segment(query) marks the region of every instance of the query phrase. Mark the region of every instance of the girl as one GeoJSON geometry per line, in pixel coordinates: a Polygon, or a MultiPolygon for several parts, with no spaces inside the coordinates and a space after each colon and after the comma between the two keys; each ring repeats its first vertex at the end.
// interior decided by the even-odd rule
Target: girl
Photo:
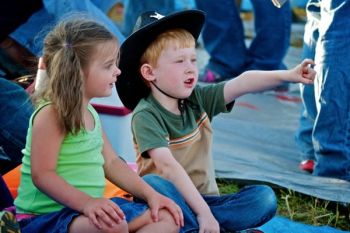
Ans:
{"type": "MultiPolygon", "coordinates": [[[[168,198],[161,195],[137,175],[115,154],[102,129],[97,113],[89,103],[92,98],[110,95],[118,76],[121,72],[116,65],[119,49],[117,39],[104,27],[93,21],[80,18],[63,21],[48,34],[44,43],[43,59],[48,75],[43,84],[32,96],[37,107],[30,120],[21,173],[21,181],[15,203],[18,216],[25,218],[19,222],[23,232],[162,232],[166,226],[167,232],[178,232],[183,223],[182,209],[168,198]],[[105,184],[105,177],[118,186],[145,201],[131,202],[118,198],[106,199],[102,197],[105,184]]],[[[174,199],[180,197],[174,188],[174,199]]],[[[152,176],[146,178],[151,183],[152,178],[160,178],[152,176]]]]}

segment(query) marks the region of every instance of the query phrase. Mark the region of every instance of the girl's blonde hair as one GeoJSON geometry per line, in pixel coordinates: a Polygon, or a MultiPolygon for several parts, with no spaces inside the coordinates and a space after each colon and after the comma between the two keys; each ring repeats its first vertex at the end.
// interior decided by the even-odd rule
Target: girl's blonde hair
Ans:
{"type": "Polygon", "coordinates": [[[59,121],[61,122],[63,130],[67,133],[77,133],[84,127],[82,111],[83,103],[83,93],[84,77],[83,70],[87,68],[92,57],[96,50],[97,45],[113,40],[117,40],[111,32],[103,26],[93,20],[81,18],[71,18],[60,22],[46,37],[44,42],[43,59],[46,66],[47,76],[40,90],[33,95],[34,102],[37,106],[41,101],[51,101],[58,114],[59,121]]]}
{"type": "Polygon", "coordinates": [[[178,28],[179,29],[171,29],[159,35],[147,48],[143,54],[140,60],[140,66],[143,64],[148,63],[152,65],[153,66],[155,66],[159,57],[161,53],[165,48],[169,46],[173,46],[177,48],[186,48],[195,47],[195,40],[191,33],[190,33],[186,30],[178,28]]]}

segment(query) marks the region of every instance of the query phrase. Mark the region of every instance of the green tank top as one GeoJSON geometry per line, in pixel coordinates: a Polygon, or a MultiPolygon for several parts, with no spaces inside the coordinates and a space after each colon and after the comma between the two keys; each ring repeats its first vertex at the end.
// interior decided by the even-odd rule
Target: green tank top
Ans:
{"type": "MultiPolygon", "coordinates": [[[[105,179],[103,167],[104,161],[102,153],[103,140],[101,130],[101,126],[98,114],[91,105],[88,105],[88,109],[93,116],[95,123],[95,127],[92,131],[82,130],[76,135],[68,134],[64,139],[60,149],[57,164],[57,174],[73,186],[93,197],[102,197],[105,186],[105,179]]],[[[33,184],[31,176],[31,165],[30,161],[32,134],[32,123],[35,116],[42,108],[51,103],[45,103],[36,110],[31,117],[26,140],[26,145],[22,152],[24,156],[22,160],[21,179],[18,191],[18,195],[14,202],[18,213],[44,214],[53,212],[61,209],[65,207],[43,193],[33,184]]]]}

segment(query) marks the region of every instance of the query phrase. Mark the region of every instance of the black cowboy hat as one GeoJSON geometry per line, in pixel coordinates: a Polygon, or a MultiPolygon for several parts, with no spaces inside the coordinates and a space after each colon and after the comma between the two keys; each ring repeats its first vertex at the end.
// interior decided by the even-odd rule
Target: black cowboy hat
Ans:
{"type": "Polygon", "coordinates": [[[139,17],[134,28],[134,32],[122,43],[120,50],[120,56],[119,67],[122,72],[116,83],[117,92],[124,106],[131,110],[133,110],[141,99],[148,96],[150,90],[143,81],[139,71],[140,59],[146,49],[156,38],[160,34],[170,29],[177,28],[181,28],[186,30],[192,34],[195,39],[197,39],[200,33],[205,20],[205,15],[203,11],[197,10],[187,10],[174,13],[167,16],[163,16],[154,11],[149,11],[142,14],[139,17]]]}

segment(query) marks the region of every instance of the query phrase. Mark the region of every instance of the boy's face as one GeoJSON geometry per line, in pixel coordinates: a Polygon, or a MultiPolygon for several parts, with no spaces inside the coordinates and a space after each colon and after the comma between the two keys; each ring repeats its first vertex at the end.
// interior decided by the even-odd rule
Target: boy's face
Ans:
{"type": "Polygon", "coordinates": [[[155,82],[158,87],[170,95],[181,99],[186,98],[191,94],[198,80],[198,70],[196,60],[196,52],[194,47],[186,48],[179,48],[175,46],[166,46],[159,56],[156,67],[154,67],[153,72],[155,78],[155,82]]]}

